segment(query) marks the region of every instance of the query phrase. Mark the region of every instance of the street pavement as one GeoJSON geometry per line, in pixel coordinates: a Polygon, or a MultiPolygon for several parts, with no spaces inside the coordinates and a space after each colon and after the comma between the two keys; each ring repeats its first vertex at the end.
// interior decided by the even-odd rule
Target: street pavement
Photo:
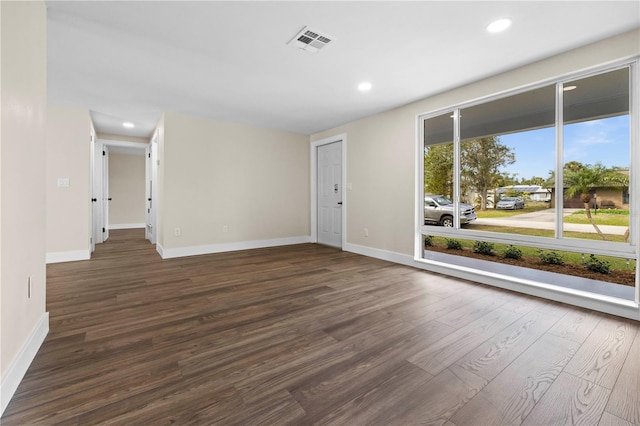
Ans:
{"type": "MultiPolygon", "coordinates": [[[[539,229],[547,229],[551,230],[555,229],[555,209],[547,209],[535,212],[522,214],[504,218],[478,218],[472,224],[485,225],[515,227],[521,227],[539,229]]],[[[567,231],[589,233],[597,233],[592,225],[588,224],[576,224],[564,223],[564,230],[567,231]]],[[[604,234],[617,235],[624,235],[627,229],[627,226],[597,225],[604,234]]],[[[571,214],[578,209],[566,209],[563,213],[564,216],[571,214]]]]}

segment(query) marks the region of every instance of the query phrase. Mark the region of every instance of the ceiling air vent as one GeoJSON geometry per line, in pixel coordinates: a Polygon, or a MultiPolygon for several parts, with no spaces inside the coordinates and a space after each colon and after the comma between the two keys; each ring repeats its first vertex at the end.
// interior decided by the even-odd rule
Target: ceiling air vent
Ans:
{"type": "Polygon", "coordinates": [[[334,40],[334,38],[315,30],[305,27],[294,37],[287,44],[294,47],[314,53],[316,53],[321,49],[334,40]]]}

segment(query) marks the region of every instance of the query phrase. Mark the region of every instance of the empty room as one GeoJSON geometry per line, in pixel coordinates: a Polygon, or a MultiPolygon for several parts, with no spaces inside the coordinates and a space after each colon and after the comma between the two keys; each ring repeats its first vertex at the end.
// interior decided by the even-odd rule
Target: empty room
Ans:
{"type": "Polygon", "coordinates": [[[640,56],[640,1],[1,1],[0,226],[0,422],[4,425],[102,424],[257,425],[623,425],[640,426],[640,56]]]}

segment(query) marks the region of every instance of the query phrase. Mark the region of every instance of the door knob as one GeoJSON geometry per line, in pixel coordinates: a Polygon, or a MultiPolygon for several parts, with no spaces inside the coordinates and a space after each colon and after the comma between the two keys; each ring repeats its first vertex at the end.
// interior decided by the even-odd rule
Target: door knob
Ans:
{"type": "Polygon", "coordinates": [[[336,204],[341,205],[343,204],[343,202],[339,202],[336,204]]]}

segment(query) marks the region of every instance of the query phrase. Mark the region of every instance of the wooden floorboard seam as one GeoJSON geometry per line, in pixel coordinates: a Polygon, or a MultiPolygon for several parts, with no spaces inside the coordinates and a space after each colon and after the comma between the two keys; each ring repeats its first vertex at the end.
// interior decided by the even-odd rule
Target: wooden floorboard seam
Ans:
{"type": "Polygon", "coordinates": [[[141,230],[114,230],[106,243],[97,245],[92,260],[47,265],[47,309],[50,314],[50,332],[1,419],[2,425],[104,424],[113,425],[152,424],[208,425],[400,425],[437,424],[446,426],[591,424],[640,426],[640,322],[617,317],[312,244],[268,248],[162,260],[141,230]]]}

